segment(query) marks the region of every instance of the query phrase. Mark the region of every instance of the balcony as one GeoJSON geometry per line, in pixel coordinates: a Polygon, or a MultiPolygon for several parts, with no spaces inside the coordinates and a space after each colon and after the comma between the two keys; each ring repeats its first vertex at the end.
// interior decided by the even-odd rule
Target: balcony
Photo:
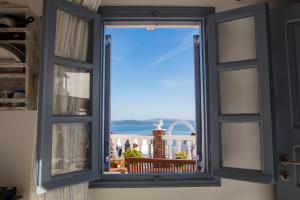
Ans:
{"type": "MultiPolygon", "coordinates": [[[[112,147],[111,149],[113,152],[114,157],[123,157],[121,155],[125,148],[125,144],[128,139],[131,148],[134,148],[142,152],[145,158],[152,158],[153,152],[153,147],[152,142],[153,136],[147,135],[120,134],[111,134],[111,143],[112,147]]],[[[195,160],[197,155],[196,150],[196,135],[164,135],[164,139],[166,147],[166,159],[174,159],[176,153],[181,152],[186,152],[189,160],[195,160]]]]}

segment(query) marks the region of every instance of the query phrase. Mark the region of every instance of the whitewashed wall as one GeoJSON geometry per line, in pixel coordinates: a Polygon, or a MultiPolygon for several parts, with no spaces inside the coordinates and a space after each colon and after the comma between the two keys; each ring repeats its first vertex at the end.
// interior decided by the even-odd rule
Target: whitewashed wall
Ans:
{"type": "MultiPolygon", "coordinates": [[[[29,187],[31,165],[30,165],[33,153],[33,147],[36,130],[36,124],[37,116],[36,112],[16,111],[18,112],[0,112],[0,185],[15,185],[19,187],[20,194],[25,194],[29,187]]],[[[275,199],[273,186],[229,180],[222,180],[222,187],[183,188],[177,188],[117,189],[90,189],[90,200],[109,200],[113,199],[136,200],[140,199],[147,200],[159,199],[168,200],[197,199],[214,200],[271,200],[275,199]]],[[[260,2],[264,0],[244,0],[240,2],[233,0],[142,0],[102,0],[102,5],[148,5],[183,6],[215,6],[217,11],[226,10],[260,2]]],[[[42,0],[9,0],[13,2],[25,3],[31,7],[38,15],[42,15],[42,0]]],[[[242,44],[239,48],[244,50],[247,42],[242,44]]],[[[225,45],[222,50],[225,51],[231,46],[225,45]]],[[[240,30],[244,30],[241,24],[239,24],[240,30]]],[[[251,157],[256,161],[257,157],[251,157]]]]}
{"type": "Polygon", "coordinates": [[[0,186],[6,186],[17,187],[19,195],[27,195],[30,187],[30,182],[32,167],[33,154],[35,145],[34,140],[36,136],[37,114],[35,111],[0,111],[0,186]]]}

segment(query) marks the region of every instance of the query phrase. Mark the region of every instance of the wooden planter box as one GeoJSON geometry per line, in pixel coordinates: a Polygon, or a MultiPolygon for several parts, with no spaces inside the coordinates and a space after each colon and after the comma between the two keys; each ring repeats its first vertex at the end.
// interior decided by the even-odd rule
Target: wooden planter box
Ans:
{"type": "Polygon", "coordinates": [[[125,158],[125,166],[127,167],[128,173],[138,174],[155,173],[192,173],[197,171],[197,165],[196,160],[180,160],[170,159],[150,158],[125,158]]]}

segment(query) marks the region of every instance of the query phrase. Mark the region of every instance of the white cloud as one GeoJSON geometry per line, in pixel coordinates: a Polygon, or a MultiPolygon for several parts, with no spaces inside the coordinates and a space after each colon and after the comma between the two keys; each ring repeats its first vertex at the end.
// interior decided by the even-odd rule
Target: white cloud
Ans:
{"type": "Polygon", "coordinates": [[[123,57],[121,56],[116,56],[112,55],[112,63],[115,64],[119,64],[123,62],[123,57]]]}
{"type": "Polygon", "coordinates": [[[176,48],[172,50],[167,52],[161,56],[155,61],[153,63],[152,62],[150,66],[154,66],[159,64],[172,58],[183,52],[188,49],[192,48],[193,46],[193,34],[189,34],[185,36],[182,41],[176,48]]]}
{"type": "Polygon", "coordinates": [[[151,67],[152,66],[159,64],[176,56],[182,52],[192,47],[193,45],[188,43],[186,44],[182,44],[175,49],[168,52],[162,56],[157,60],[155,62],[151,63],[151,67]]]}

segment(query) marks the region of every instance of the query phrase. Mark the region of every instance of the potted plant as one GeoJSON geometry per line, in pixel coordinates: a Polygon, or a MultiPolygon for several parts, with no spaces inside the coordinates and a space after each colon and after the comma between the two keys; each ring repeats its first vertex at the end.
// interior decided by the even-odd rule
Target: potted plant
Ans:
{"type": "Polygon", "coordinates": [[[124,153],[123,151],[123,156],[125,159],[128,158],[142,158],[143,156],[142,152],[135,149],[132,149],[131,148],[127,149],[124,153]]]}
{"type": "MultiPolygon", "coordinates": [[[[135,149],[132,149],[130,148],[128,149],[122,154],[125,159],[125,167],[129,167],[129,165],[130,161],[128,159],[133,158],[137,159],[141,159],[143,156],[142,152],[135,149]]],[[[131,161],[132,162],[130,163],[135,163],[135,161],[131,161]]]]}
{"type": "Polygon", "coordinates": [[[175,154],[176,157],[175,158],[179,160],[187,160],[187,156],[188,157],[186,152],[179,152],[175,154]]]}
{"type": "MultiPolygon", "coordinates": [[[[175,159],[180,160],[187,160],[187,156],[188,157],[186,152],[179,152],[175,154],[175,159]]],[[[186,166],[181,164],[177,164],[177,166],[180,170],[185,171],[186,166]]]]}

